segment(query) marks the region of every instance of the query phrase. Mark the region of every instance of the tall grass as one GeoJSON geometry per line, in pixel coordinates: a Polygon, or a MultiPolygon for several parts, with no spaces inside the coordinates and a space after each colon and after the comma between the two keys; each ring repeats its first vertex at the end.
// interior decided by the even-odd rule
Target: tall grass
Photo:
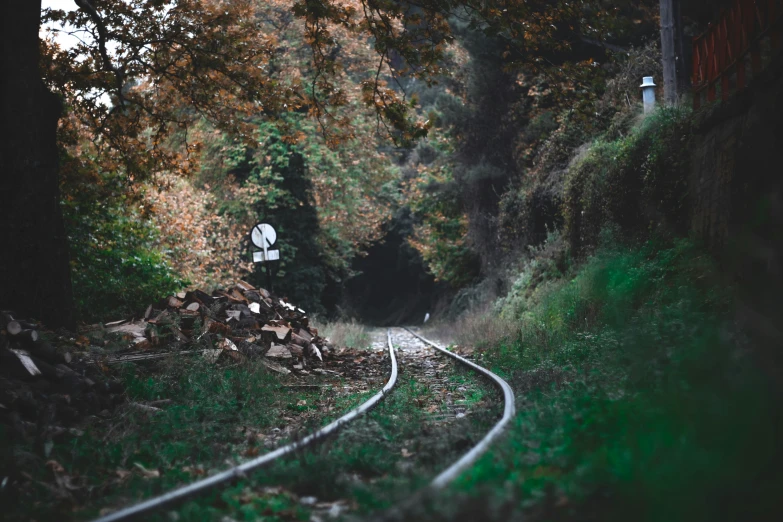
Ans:
{"type": "Polygon", "coordinates": [[[371,336],[365,327],[354,319],[344,321],[337,321],[325,323],[318,326],[320,334],[328,339],[333,344],[338,347],[361,349],[369,347],[371,343],[371,336]]]}

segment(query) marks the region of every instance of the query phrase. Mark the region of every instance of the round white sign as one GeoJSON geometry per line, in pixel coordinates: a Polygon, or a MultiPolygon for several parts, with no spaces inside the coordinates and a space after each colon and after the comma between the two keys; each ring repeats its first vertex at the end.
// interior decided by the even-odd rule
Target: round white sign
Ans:
{"type": "Polygon", "coordinates": [[[260,248],[267,248],[273,246],[276,241],[276,232],[272,226],[262,222],[254,227],[251,233],[251,240],[253,244],[260,248]]]}

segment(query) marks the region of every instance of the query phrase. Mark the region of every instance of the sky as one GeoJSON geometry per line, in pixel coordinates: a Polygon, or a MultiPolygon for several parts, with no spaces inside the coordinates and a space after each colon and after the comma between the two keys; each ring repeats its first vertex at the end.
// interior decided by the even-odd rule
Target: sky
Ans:
{"type": "MultiPolygon", "coordinates": [[[[72,11],[78,9],[74,1],[75,0],[42,0],[42,9],[47,8],[58,9],[66,11],[72,11]]],[[[75,45],[78,41],[75,37],[59,32],[55,34],[55,39],[60,46],[67,49],[75,45]]],[[[58,23],[56,24],[48,24],[41,27],[41,33],[45,34],[46,29],[60,29],[63,27],[58,23]]]]}
{"type": "MultiPolygon", "coordinates": [[[[59,9],[67,12],[77,10],[78,7],[73,0],[42,0],[41,5],[42,9],[46,8],[59,9]]],[[[74,36],[69,35],[59,31],[54,34],[55,41],[64,49],[68,49],[74,46],[79,40],[74,36]]],[[[68,26],[63,27],[60,23],[45,24],[39,29],[39,33],[43,38],[49,29],[61,30],[59,29],[68,30],[68,26]]],[[[104,104],[110,106],[111,102],[108,94],[104,93],[99,97],[104,104]]],[[[107,47],[110,53],[116,48],[116,43],[109,41],[107,47]]],[[[91,38],[88,34],[83,34],[82,39],[89,42],[91,38]]]]}

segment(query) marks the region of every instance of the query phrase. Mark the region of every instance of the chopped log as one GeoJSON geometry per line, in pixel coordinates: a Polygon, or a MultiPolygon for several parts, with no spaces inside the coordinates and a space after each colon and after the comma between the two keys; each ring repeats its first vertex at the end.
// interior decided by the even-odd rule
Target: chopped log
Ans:
{"type": "Polygon", "coordinates": [[[188,342],[190,340],[189,339],[177,326],[173,324],[172,324],[167,325],[167,326],[177,339],[184,342],[188,342]]]}
{"type": "Polygon", "coordinates": [[[174,296],[170,296],[168,299],[167,304],[170,308],[173,308],[178,309],[182,307],[184,303],[181,300],[174,296]]]}
{"type": "Polygon", "coordinates": [[[13,337],[14,339],[24,345],[26,348],[33,344],[39,340],[39,335],[37,331],[32,329],[23,330],[13,337]]]}
{"type": "Polygon", "coordinates": [[[158,346],[160,343],[160,336],[158,333],[158,329],[155,325],[151,324],[147,324],[147,328],[144,329],[144,335],[149,339],[152,346],[158,346]]]}
{"type": "Polygon", "coordinates": [[[214,298],[208,294],[200,290],[194,290],[191,297],[201,303],[202,305],[207,306],[211,305],[214,301],[214,298]]]}
{"type": "Polygon", "coordinates": [[[9,313],[5,312],[1,312],[3,313],[0,313],[0,327],[5,328],[7,324],[14,320],[13,316],[9,313]]]}
{"type": "Polygon", "coordinates": [[[144,337],[135,337],[131,342],[131,347],[136,350],[148,350],[151,346],[151,341],[144,337]]]}
{"type": "Polygon", "coordinates": [[[255,314],[260,314],[261,310],[261,305],[257,302],[252,302],[248,307],[251,312],[255,314]]]}
{"type": "Polygon", "coordinates": [[[186,299],[187,294],[188,293],[183,291],[175,294],[175,295],[179,300],[183,300],[186,299]]]}
{"type": "Polygon", "coordinates": [[[267,368],[278,373],[285,375],[291,374],[291,371],[276,363],[272,361],[268,360],[264,358],[260,358],[260,363],[267,368]]]}
{"type": "Polygon", "coordinates": [[[64,364],[57,364],[55,367],[57,374],[58,379],[61,379],[67,375],[76,375],[76,373],[73,369],[68,366],[64,364]]]}
{"type": "Polygon", "coordinates": [[[254,358],[262,356],[265,354],[266,350],[260,346],[257,345],[250,342],[244,342],[240,343],[238,347],[241,352],[245,355],[251,358],[254,358]]]}
{"type": "Polygon", "coordinates": [[[241,280],[239,280],[236,285],[236,287],[243,291],[254,291],[257,289],[245,281],[241,280]]]}
{"type": "Polygon", "coordinates": [[[221,354],[218,358],[218,362],[240,362],[244,360],[244,357],[242,353],[236,350],[221,350],[221,354]]]}
{"type": "Polygon", "coordinates": [[[59,379],[59,373],[56,367],[48,363],[42,359],[34,356],[30,355],[30,358],[40,372],[42,376],[49,380],[53,381],[59,379]]]}
{"type": "Polygon", "coordinates": [[[291,337],[291,342],[301,347],[305,347],[309,346],[310,342],[305,338],[301,336],[296,333],[292,332],[291,337]]]}
{"type": "Polygon", "coordinates": [[[323,358],[321,352],[318,347],[314,344],[310,344],[309,347],[308,355],[314,356],[318,358],[319,360],[323,361],[323,358]]]}
{"type": "Polygon", "coordinates": [[[232,288],[230,295],[242,303],[248,303],[248,299],[236,288],[232,288]]]}
{"type": "Polygon", "coordinates": [[[132,323],[123,324],[119,326],[115,326],[105,329],[110,333],[119,334],[127,338],[133,339],[137,337],[144,337],[145,331],[147,324],[146,320],[132,323]]]}
{"type": "Polygon", "coordinates": [[[248,301],[243,297],[241,300],[223,291],[218,290],[214,293],[218,295],[217,296],[227,299],[230,303],[235,304],[244,304],[248,301]]]}
{"type": "Polygon", "coordinates": [[[249,317],[251,318],[243,318],[236,322],[232,323],[232,326],[237,329],[252,329],[254,330],[259,328],[258,322],[255,318],[249,317]]]}
{"type": "Polygon", "coordinates": [[[18,320],[19,324],[26,330],[38,330],[40,327],[40,325],[35,323],[23,320],[18,320]]]}
{"type": "Polygon", "coordinates": [[[200,319],[201,316],[199,312],[186,309],[180,309],[180,317],[182,326],[188,329],[191,329],[195,323],[196,319],[200,319]]]}
{"type": "Polygon", "coordinates": [[[150,304],[145,311],[143,318],[146,320],[148,320],[151,316],[153,309],[152,305],[150,304]]]}
{"type": "Polygon", "coordinates": [[[10,336],[14,336],[18,335],[23,331],[23,327],[21,325],[18,321],[12,320],[6,324],[5,328],[7,332],[10,336]]]}
{"type": "Polygon", "coordinates": [[[167,324],[172,322],[171,315],[168,310],[164,310],[158,315],[154,318],[148,320],[148,324],[158,325],[167,324]]]}
{"type": "Polygon", "coordinates": [[[304,352],[304,351],[303,347],[293,344],[289,344],[285,346],[293,356],[298,357],[302,357],[304,352]]]}
{"type": "Polygon", "coordinates": [[[296,330],[296,334],[307,341],[308,343],[312,342],[312,341],[314,337],[306,328],[300,328],[296,330]]]}
{"type": "Polygon", "coordinates": [[[263,298],[256,291],[252,290],[253,291],[246,291],[244,294],[247,299],[253,302],[258,303],[262,302],[263,298]]]}
{"type": "Polygon", "coordinates": [[[29,353],[24,350],[15,349],[11,349],[10,352],[13,353],[24,368],[29,374],[29,375],[33,377],[41,375],[41,371],[36,365],[30,356],[29,353]]]}
{"type": "Polygon", "coordinates": [[[291,358],[292,356],[291,352],[286,348],[286,346],[273,343],[270,348],[266,353],[266,357],[283,358],[291,358]]]}
{"type": "Polygon", "coordinates": [[[200,304],[197,302],[192,302],[186,306],[186,310],[193,311],[198,311],[200,307],[200,304]]]}
{"type": "Polygon", "coordinates": [[[288,327],[282,326],[278,326],[266,325],[261,328],[262,331],[274,332],[277,337],[278,341],[285,341],[289,340],[292,329],[288,327]]]}
{"type": "Polygon", "coordinates": [[[208,325],[208,331],[211,333],[215,333],[223,335],[229,335],[231,330],[228,326],[224,324],[214,320],[208,319],[207,323],[208,325]]]}
{"type": "Polygon", "coordinates": [[[218,343],[217,347],[224,350],[234,351],[238,351],[238,349],[236,345],[230,340],[226,338],[224,338],[218,343]]]}

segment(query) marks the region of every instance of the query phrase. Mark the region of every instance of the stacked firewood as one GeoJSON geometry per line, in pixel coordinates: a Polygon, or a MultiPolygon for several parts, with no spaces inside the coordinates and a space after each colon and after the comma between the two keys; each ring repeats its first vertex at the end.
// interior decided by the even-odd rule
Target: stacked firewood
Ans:
{"type": "Polygon", "coordinates": [[[142,317],[88,326],[75,335],[64,332],[63,336],[45,330],[42,325],[18,318],[11,312],[0,312],[0,422],[13,425],[17,431],[41,430],[40,426],[65,426],[88,414],[98,414],[123,401],[123,388],[120,382],[112,377],[107,365],[117,362],[132,362],[165,357],[174,352],[200,355],[217,364],[238,362],[250,358],[258,360],[268,368],[279,373],[308,373],[307,367],[318,365],[333,352],[332,346],[311,326],[304,311],[265,290],[241,281],[231,289],[214,291],[211,295],[199,290],[179,293],[148,307],[142,317]]]}
{"type": "Polygon", "coordinates": [[[90,364],[86,358],[72,354],[72,345],[68,343],[51,343],[43,337],[58,338],[52,332],[42,335],[43,330],[40,325],[19,318],[10,312],[0,312],[0,420],[12,425],[16,432],[26,433],[48,429],[58,424],[66,425],[88,414],[97,414],[122,400],[123,388],[119,381],[109,378],[96,365],[90,364]]]}
{"type": "Polygon", "coordinates": [[[276,359],[275,364],[268,365],[280,371],[281,362],[301,371],[309,362],[322,360],[333,350],[327,340],[318,335],[318,330],[310,325],[305,311],[261,288],[256,288],[243,280],[228,290],[217,290],[209,294],[199,290],[178,293],[148,307],[143,317],[137,320],[118,321],[101,326],[109,333],[124,336],[128,342],[127,351],[139,352],[194,348],[203,350],[203,356],[216,360],[239,360],[246,358],[276,359]]]}

